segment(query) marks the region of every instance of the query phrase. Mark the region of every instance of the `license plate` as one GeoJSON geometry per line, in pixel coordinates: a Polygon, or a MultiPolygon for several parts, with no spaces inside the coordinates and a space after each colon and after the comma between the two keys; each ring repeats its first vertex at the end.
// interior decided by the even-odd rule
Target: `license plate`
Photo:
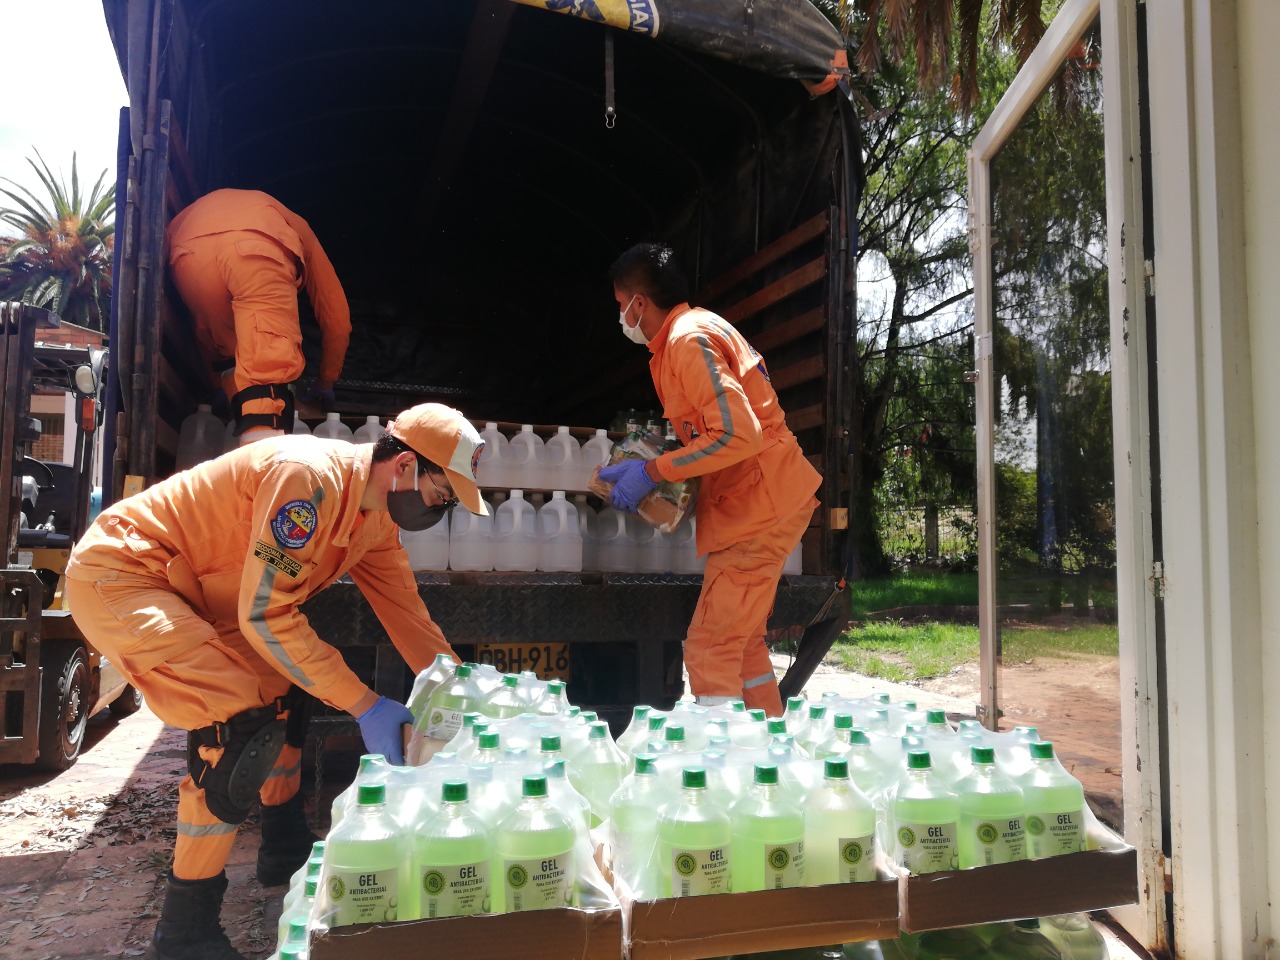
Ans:
{"type": "Polygon", "coordinates": [[[532,671],[542,680],[558,679],[568,681],[571,675],[571,657],[569,644],[512,643],[508,644],[478,644],[476,652],[477,661],[490,664],[500,671],[506,673],[518,673],[524,671],[532,671]]]}

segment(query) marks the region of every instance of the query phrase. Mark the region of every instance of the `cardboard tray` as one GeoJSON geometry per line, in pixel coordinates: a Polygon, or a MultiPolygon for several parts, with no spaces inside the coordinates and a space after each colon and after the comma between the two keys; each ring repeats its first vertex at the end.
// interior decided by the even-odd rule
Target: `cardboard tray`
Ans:
{"type": "Polygon", "coordinates": [[[359,925],[312,934],[310,960],[416,960],[428,957],[465,957],[469,960],[508,960],[516,954],[528,960],[617,960],[621,956],[622,914],[617,908],[595,910],[555,909],[520,913],[359,925]]]}
{"type": "Polygon", "coordinates": [[[1032,861],[1023,861],[909,877],[898,867],[901,930],[911,933],[993,922],[1092,911],[1134,903],[1138,900],[1137,851],[1087,813],[1087,851],[1032,861]]]}
{"type": "Polygon", "coordinates": [[[631,900],[628,890],[616,888],[626,921],[623,945],[630,960],[682,960],[890,938],[898,936],[898,882],[886,871],[880,880],[862,883],[646,901],[631,900]]]}

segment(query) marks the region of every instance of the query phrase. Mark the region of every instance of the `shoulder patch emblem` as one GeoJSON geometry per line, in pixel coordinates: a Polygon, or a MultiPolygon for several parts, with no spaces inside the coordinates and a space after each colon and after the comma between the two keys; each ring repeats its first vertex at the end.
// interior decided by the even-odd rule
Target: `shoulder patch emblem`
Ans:
{"type": "Polygon", "coordinates": [[[279,546],[288,549],[297,549],[303,547],[313,537],[317,524],[317,513],[313,504],[304,500],[292,500],[281,507],[271,522],[272,533],[279,546]]]}
{"type": "Polygon", "coordinates": [[[255,558],[277,569],[295,580],[301,572],[302,564],[279,549],[262,541],[256,541],[254,549],[255,558]]]}

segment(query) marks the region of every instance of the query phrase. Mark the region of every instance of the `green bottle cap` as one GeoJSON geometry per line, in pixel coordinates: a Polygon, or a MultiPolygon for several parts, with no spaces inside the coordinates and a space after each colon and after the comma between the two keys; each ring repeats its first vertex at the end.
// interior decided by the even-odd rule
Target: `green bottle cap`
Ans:
{"type": "Polygon", "coordinates": [[[637,705],[633,707],[633,720],[637,721],[646,719],[651,711],[651,707],[644,705],[637,705]]]}
{"type": "Polygon", "coordinates": [[[907,711],[917,711],[917,705],[916,701],[909,700],[903,702],[902,707],[907,711]]]}
{"type": "Polygon", "coordinates": [[[477,723],[482,721],[483,715],[478,712],[472,711],[463,713],[463,727],[472,727],[477,723]]]}
{"type": "Polygon", "coordinates": [[[905,725],[904,730],[904,734],[908,736],[922,736],[928,732],[926,724],[910,723],[905,725]]]}
{"type": "Polygon", "coordinates": [[[666,717],[659,715],[651,715],[647,718],[649,732],[655,732],[661,730],[664,726],[666,722],[666,717]]]}
{"type": "Polygon", "coordinates": [[[556,752],[561,750],[561,737],[558,735],[546,735],[541,738],[540,745],[541,752],[556,752]]]}
{"type": "Polygon", "coordinates": [[[308,859],[306,866],[306,870],[303,879],[314,878],[318,878],[323,867],[323,856],[317,856],[308,859]]]}
{"type": "Polygon", "coordinates": [[[453,659],[449,654],[443,653],[438,653],[434,661],[438,664],[449,663],[453,663],[453,659]]]}
{"type": "Polygon", "coordinates": [[[609,739],[609,728],[607,722],[601,721],[596,721],[591,723],[589,733],[589,739],[609,739]]]}
{"type": "Polygon", "coordinates": [[[536,797],[546,797],[548,789],[546,776],[532,775],[528,775],[523,778],[522,785],[522,796],[527,798],[536,797]]]}
{"type": "Polygon", "coordinates": [[[307,878],[304,882],[304,896],[309,899],[313,899],[316,895],[319,883],[319,877],[307,878]]]}
{"type": "Polygon", "coordinates": [[[468,664],[462,664],[457,667],[455,671],[455,678],[464,679],[468,678],[471,674],[472,670],[472,666],[468,664]]]}
{"type": "Polygon", "coordinates": [[[822,704],[810,704],[808,712],[810,721],[824,718],[827,709],[826,705],[822,704]]]}
{"type": "Polygon", "coordinates": [[[887,705],[892,701],[889,693],[878,693],[873,696],[873,701],[882,704],[887,705]]]}
{"type": "Polygon", "coordinates": [[[767,720],[767,729],[770,734],[787,734],[787,727],[785,719],[779,718],[767,720]]]}
{"type": "Polygon", "coordinates": [[[907,753],[908,769],[931,769],[931,760],[930,753],[925,750],[911,750],[907,753]]]}
{"type": "Polygon", "coordinates": [[[595,722],[598,718],[598,714],[593,711],[581,711],[579,715],[585,722],[590,723],[595,722]]]}
{"type": "Polygon", "coordinates": [[[927,722],[930,724],[947,724],[945,710],[929,710],[927,713],[927,722]]]}
{"type": "Polygon", "coordinates": [[[1038,739],[1038,729],[1034,726],[1015,726],[1013,732],[1018,735],[1023,736],[1029,736],[1034,739],[1038,739]]]}
{"type": "Polygon", "coordinates": [[[722,735],[718,735],[708,738],[708,747],[719,750],[727,749],[731,745],[732,741],[729,737],[722,735]]]}
{"type": "Polygon", "coordinates": [[[1033,759],[1054,759],[1054,752],[1053,743],[1046,741],[1037,741],[1030,744],[1030,754],[1033,759]]]}
{"type": "Polygon", "coordinates": [[[313,844],[310,856],[312,858],[317,858],[322,856],[326,844],[326,840],[316,840],[313,844]]]}
{"type": "Polygon", "coordinates": [[[970,755],[972,763],[993,764],[995,759],[994,749],[990,747],[975,746],[970,748],[970,755]]]}
{"type": "Polygon", "coordinates": [[[860,728],[853,728],[850,732],[850,743],[864,745],[870,745],[870,740],[865,731],[860,728]]]}
{"type": "Polygon", "coordinates": [[[500,733],[487,731],[480,734],[479,739],[479,745],[480,749],[498,749],[500,746],[500,733]]]}
{"type": "Polygon", "coordinates": [[[787,712],[802,712],[806,702],[805,698],[801,696],[788,697],[786,708],[787,712]]]}
{"type": "Polygon", "coordinates": [[[685,729],[683,725],[676,724],[666,726],[664,730],[664,738],[666,742],[684,742],[685,738],[685,729]]]}
{"type": "Polygon", "coordinates": [[[657,759],[656,755],[650,754],[639,754],[634,757],[634,769],[637,774],[652,774],[656,772],[656,763],[657,759]]]}
{"type": "Polygon", "coordinates": [[[548,761],[544,764],[544,770],[549,778],[556,779],[564,779],[566,776],[566,761],[562,758],[558,758],[554,760],[548,761]]]}
{"type": "Polygon", "coordinates": [[[309,921],[307,917],[296,917],[290,920],[285,938],[285,942],[289,944],[306,943],[308,935],[308,925],[309,921]]]}
{"type": "Polygon", "coordinates": [[[445,802],[465,802],[468,798],[468,782],[463,780],[450,780],[444,782],[442,786],[442,800],[445,802]]]}
{"type": "Polygon", "coordinates": [[[517,675],[512,675],[508,674],[503,676],[502,681],[503,685],[509,688],[515,688],[518,686],[519,678],[517,675]]]}
{"type": "Polygon", "coordinates": [[[279,950],[278,957],[282,960],[303,960],[306,949],[306,944],[286,943],[279,950]]]}
{"type": "Polygon", "coordinates": [[[565,691],[566,685],[564,681],[560,680],[550,680],[547,685],[547,693],[553,696],[557,696],[561,694],[565,691]]]}
{"type": "Polygon", "coordinates": [[[357,800],[358,805],[372,805],[385,803],[385,784],[361,784],[358,789],[357,800]]]}
{"type": "Polygon", "coordinates": [[[853,725],[853,718],[851,714],[845,713],[837,713],[834,718],[834,729],[852,729],[853,725]]]}
{"type": "Polygon", "coordinates": [[[565,712],[570,719],[578,717],[581,713],[581,707],[574,705],[572,705],[567,708],[565,712]]]}
{"type": "Polygon", "coordinates": [[[874,715],[877,721],[877,722],[887,724],[889,717],[888,710],[882,708],[874,711],[874,715]]]}
{"type": "Polygon", "coordinates": [[[368,773],[386,765],[385,757],[381,754],[365,754],[360,757],[358,771],[358,775],[368,773]]]}
{"type": "Polygon", "coordinates": [[[729,701],[729,707],[732,712],[745,712],[746,708],[745,701],[738,699],[729,701]]]}
{"type": "Polygon", "coordinates": [[[682,770],[682,785],[686,788],[706,789],[706,774],[705,769],[698,767],[689,767],[682,770]]]}
{"type": "Polygon", "coordinates": [[[747,712],[753,721],[763,723],[768,719],[765,710],[756,708],[747,712]]]}
{"type": "Polygon", "coordinates": [[[776,785],[778,782],[778,769],[776,765],[772,764],[756,764],[754,770],[754,782],[758,784],[767,785],[776,785]]]}
{"type": "Polygon", "coordinates": [[[836,779],[843,780],[848,779],[848,764],[846,759],[833,757],[825,759],[824,768],[825,779],[836,779]]]}

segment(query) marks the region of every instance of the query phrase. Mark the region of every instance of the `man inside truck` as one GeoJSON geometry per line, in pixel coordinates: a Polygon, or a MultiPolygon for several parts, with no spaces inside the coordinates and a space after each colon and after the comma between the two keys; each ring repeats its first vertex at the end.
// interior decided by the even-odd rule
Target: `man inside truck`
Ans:
{"type": "Polygon", "coordinates": [[[717,704],[741,697],[749,708],[762,708],[771,716],[780,716],[784,708],[764,637],[785,560],[797,546],[818,503],[814,495],[822,482],[787,425],[764,360],[729,322],[707,310],[689,306],[690,287],[669,246],[642,242],[625,251],[610,269],[623,335],[651,351],[650,370],[659,399],[683,446],[650,461],[626,460],[601,470],[600,478],[614,484],[610,499],[616,509],[635,514],[639,501],[661,482],[703,477],[696,512],[697,551],[707,556],[702,590],[683,646],[692,692],[701,704],[717,704]]]}
{"type": "Polygon", "coordinates": [[[400,414],[374,446],[291,436],[257,442],[182,472],[105,509],[71,553],[66,593],[73,617],[87,639],[120,667],[162,721],[188,731],[188,774],[180,784],[176,846],[164,906],[148,955],[169,960],[241,960],[218,922],[227,882],[224,867],[238,828],[256,798],[262,803],[262,835],[256,875],[265,886],[281,884],[306,860],[315,838],[307,828],[301,794],[301,754],[311,696],[356,718],[367,750],[402,764],[403,725],[413,722],[406,706],[375,694],[314,631],[299,605],[348,572],[410,668],[417,673],[451,648],[423,604],[398,531],[427,529],[458,502],[474,513],[487,514],[474,476],[483,441],[460,412],[439,404],[422,404],[400,414]]]}
{"type": "Polygon", "coordinates": [[[334,405],[334,385],[342,370],[351,330],[349,305],[332,264],[306,221],[265,192],[222,188],[201,197],[175,216],[166,232],[171,279],[192,315],[200,351],[215,380],[215,388],[228,397],[241,444],[293,431],[294,398],[290,386],[304,371],[297,290],[304,286],[323,335],[319,374],[299,400],[328,412],[334,405]]]}

